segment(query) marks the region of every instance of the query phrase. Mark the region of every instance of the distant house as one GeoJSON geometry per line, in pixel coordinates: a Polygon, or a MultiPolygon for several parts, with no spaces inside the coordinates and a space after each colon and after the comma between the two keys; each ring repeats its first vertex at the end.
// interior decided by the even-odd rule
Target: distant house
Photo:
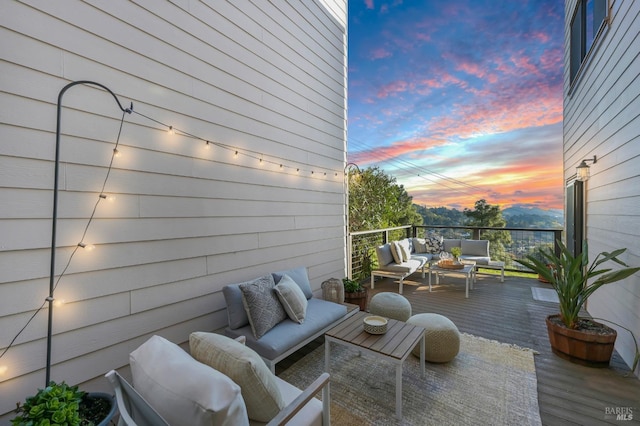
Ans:
{"type": "MultiPolygon", "coordinates": [[[[568,215],[567,235],[576,237],[576,249],[582,237],[587,240],[591,260],[598,253],[624,247],[628,248],[623,260],[634,266],[640,265],[640,124],[640,2],[632,0],[566,0],[565,5],[564,116],[564,177],[567,184],[567,198],[568,212],[575,208],[575,214],[568,215]],[[575,184],[576,168],[586,158],[591,177],[585,182],[575,184]]],[[[611,320],[631,330],[640,338],[640,277],[635,276],[625,281],[601,288],[589,300],[588,311],[592,316],[611,320]]],[[[614,325],[618,332],[616,349],[630,366],[635,353],[634,341],[627,331],[614,325]]]]}
{"type": "MultiPolygon", "coordinates": [[[[0,32],[0,354],[48,296],[57,96],[70,81],[92,80],[109,88],[132,114],[122,113],[112,95],[88,83],[71,87],[62,100],[56,275],[61,274],[79,243],[96,246],[92,252],[78,249],[57,287],[53,326],[52,378],[95,389],[107,383],[100,377],[110,369],[128,365],[128,353],[155,333],[182,344],[193,330],[217,330],[227,323],[221,287],[272,271],[306,265],[315,292],[326,278],[346,276],[343,172],[346,162],[346,0],[285,1],[61,2],[2,2],[0,32]],[[84,238],[83,234],[101,193],[117,198],[113,204],[102,198],[84,238]],[[108,173],[116,140],[119,154],[108,173]]],[[[39,312],[0,360],[0,424],[11,418],[15,404],[44,385],[47,309],[39,312]]]]}

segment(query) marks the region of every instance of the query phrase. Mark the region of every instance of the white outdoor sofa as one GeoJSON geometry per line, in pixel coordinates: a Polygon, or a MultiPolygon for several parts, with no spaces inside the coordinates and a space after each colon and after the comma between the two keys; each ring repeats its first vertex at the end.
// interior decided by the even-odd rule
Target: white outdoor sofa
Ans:
{"type": "MultiPolygon", "coordinates": [[[[379,266],[371,272],[371,289],[375,287],[375,277],[393,278],[399,280],[399,294],[403,294],[403,280],[414,273],[420,270],[423,279],[432,262],[437,262],[440,258],[440,251],[450,252],[453,247],[461,247],[460,259],[475,262],[477,267],[499,270],[501,271],[501,282],[504,282],[504,262],[491,260],[489,253],[489,240],[445,239],[437,237],[429,237],[425,238],[406,238],[398,241],[394,241],[375,247],[379,266]],[[407,256],[401,258],[399,254],[402,249],[409,252],[407,256]]],[[[429,289],[431,292],[431,280],[429,280],[429,289]]]]}

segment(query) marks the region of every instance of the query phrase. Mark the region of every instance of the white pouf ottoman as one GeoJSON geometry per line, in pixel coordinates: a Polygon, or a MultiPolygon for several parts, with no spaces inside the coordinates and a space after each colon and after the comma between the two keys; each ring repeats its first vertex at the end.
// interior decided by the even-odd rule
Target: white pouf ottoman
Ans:
{"type": "MultiPolygon", "coordinates": [[[[439,363],[449,362],[458,354],[460,347],[460,334],[455,324],[449,319],[441,315],[432,313],[415,314],[405,322],[425,328],[425,360],[430,362],[439,363]]],[[[412,352],[415,356],[420,357],[420,348],[418,344],[412,352]]]]}
{"type": "Polygon", "coordinates": [[[371,314],[378,315],[401,321],[407,321],[411,316],[412,311],[410,303],[405,297],[396,293],[388,292],[382,292],[374,295],[369,302],[369,311],[371,314]]]}

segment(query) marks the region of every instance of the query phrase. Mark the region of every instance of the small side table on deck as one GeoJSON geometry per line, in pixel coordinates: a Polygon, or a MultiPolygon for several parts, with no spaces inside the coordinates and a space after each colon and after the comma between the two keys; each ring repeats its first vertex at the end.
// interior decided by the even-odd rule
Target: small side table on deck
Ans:
{"type": "Polygon", "coordinates": [[[465,283],[465,297],[468,298],[469,296],[469,288],[473,289],[473,286],[476,280],[476,271],[475,273],[476,263],[474,262],[469,262],[465,261],[463,264],[463,268],[455,269],[443,268],[434,263],[430,268],[429,283],[431,286],[431,274],[432,272],[436,274],[436,285],[439,284],[439,276],[447,274],[461,274],[465,275],[466,282],[465,283]]]}
{"type": "Polygon", "coordinates": [[[396,417],[402,420],[402,373],[403,363],[418,343],[420,344],[420,353],[421,375],[425,377],[425,347],[424,328],[393,319],[388,320],[387,333],[378,335],[370,334],[364,331],[363,319],[371,314],[360,312],[343,321],[325,333],[325,371],[330,372],[330,345],[334,343],[354,348],[365,353],[396,363],[396,417]]]}

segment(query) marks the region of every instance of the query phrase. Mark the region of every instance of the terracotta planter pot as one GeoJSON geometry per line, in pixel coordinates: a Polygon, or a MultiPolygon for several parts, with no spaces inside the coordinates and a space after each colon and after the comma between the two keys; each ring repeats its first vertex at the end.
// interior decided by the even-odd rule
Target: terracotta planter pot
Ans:
{"type": "Polygon", "coordinates": [[[560,315],[552,315],[546,318],[546,322],[552,351],[557,355],[572,362],[583,365],[593,367],[608,367],[612,355],[617,334],[615,330],[603,324],[592,322],[602,327],[602,332],[598,333],[579,330],[570,329],[561,324],[556,324],[555,318],[559,319],[560,315]]]}
{"type": "Polygon", "coordinates": [[[368,299],[368,292],[366,287],[364,290],[359,292],[345,292],[344,297],[345,295],[345,303],[355,304],[359,306],[361,311],[366,311],[368,299]]]}

